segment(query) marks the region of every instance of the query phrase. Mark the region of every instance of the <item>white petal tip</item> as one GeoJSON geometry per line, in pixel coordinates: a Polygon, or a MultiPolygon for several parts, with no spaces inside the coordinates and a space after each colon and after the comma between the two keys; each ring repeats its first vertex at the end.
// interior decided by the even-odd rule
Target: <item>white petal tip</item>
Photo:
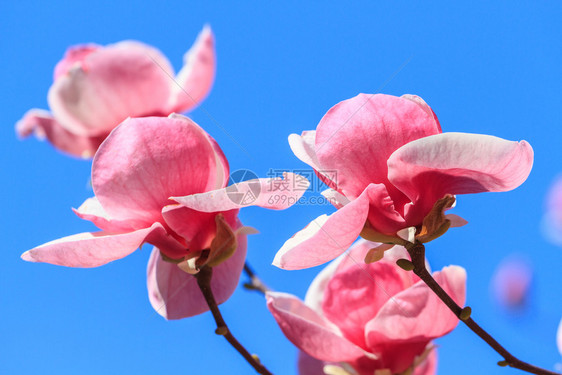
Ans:
{"type": "Polygon", "coordinates": [[[415,227],[410,227],[402,229],[401,230],[397,232],[397,235],[404,240],[412,243],[414,242],[416,229],[415,227]]]}
{"type": "Polygon", "coordinates": [[[36,262],[36,261],[31,254],[31,252],[30,251],[26,251],[21,255],[21,259],[25,261],[32,262],[36,262]]]}

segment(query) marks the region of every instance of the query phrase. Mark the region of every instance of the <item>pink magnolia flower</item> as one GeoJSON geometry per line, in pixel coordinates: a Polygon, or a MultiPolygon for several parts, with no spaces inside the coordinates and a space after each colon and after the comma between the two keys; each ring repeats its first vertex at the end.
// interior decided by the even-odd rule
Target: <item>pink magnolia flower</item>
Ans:
{"type": "MultiPolygon", "coordinates": [[[[227,183],[229,172],[228,162],[216,142],[203,130],[189,118],[179,115],[166,117],[131,118],[126,120],[111,133],[101,145],[93,160],[92,183],[95,196],[85,201],[75,212],[80,217],[90,221],[100,228],[99,232],[77,234],[49,242],[24,253],[22,259],[34,262],[43,262],[71,267],[96,267],[127,256],[145,243],[154,245],[147,272],[150,302],[157,312],[171,320],[198,314],[207,310],[207,306],[193,276],[187,272],[196,273],[199,267],[206,264],[214,267],[212,288],[218,303],[222,303],[233,293],[243,267],[246,251],[246,231],[236,216],[241,205],[233,201],[227,209],[210,212],[202,212],[184,207],[169,199],[173,194],[181,197],[214,190],[219,198],[227,183]]],[[[260,184],[266,187],[260,193],[260,198],[252,203],[273,209],[282,209],[288,207],[287,201],[297,199],[303,193],[290,187],[282,192],[267,189],[266,179],[259,179],[239,184],[242,192],[245,185],[260,184]],[[285,196],[284,203],[268,204],[267,198],[273,196],[285,196]]],[[[285,181],[294,179],[293,174],[287,174],[285,181]]]]}
{"type": "Polygon", "coordinates": [[[515,310],[525,307],[529,294],[533,277],[533,271],[529,262],[522,257],[513,254],[500,262],[493,276],[491,285],[495,301],[506,308],[515,310]]]}
{"type": "MultiPolygon", "coordinates": [[[[383,259],[375,263],[365,264],[360,262],[376,243],[361,240],[350,249],[349,253],[328,265],[313,281],[306,295],[304,303],[291,294],[272,292],[267,294],[268,307],[287,338],[303,352],[299,361],[300,375],[313,375],[322,374],[319,369],[331,374],[370,375],[400,374],[415,368],[415,375],[430,375],[435,373],[435,356],[431,341],[450,332],[457,325],[458,320],[428,287],[411,272],[406,272],[395,266],[395,260],[409,256],[402,246],[386,253],[383,259]],[[333,371],[332,366],[342,367],[340,372],[333,371]]],[[[465,301],[466,272],[462,267],[450,266],[432,275],[456,302],[462,306],[465,301]]]]}
{"type": "Polygon", "coordinates": [[[361,94],[353,98],[341,102],[330,109],[320,122],[316,131],[304,131],[301,136],[292,133],[289,138],[290,146],[297,157],[312,167],[320,177],[331,189],[323,193],[339,210],[333,214],[321,216],[285,243],[276,256],[273,264],[286,269],[300,269],[325,263],[343,253],[360,234],[378,242],[404,244],[405,239],[412,241],[414,235],[424,243],[444,233],[451,226],[466,225],[465,220],[455,215],[443,216],[443,210],[451,208],[455,200],[451,195],[492,191],[505,191],[513,189],[525,181],[532,167],[533,153],[531,146],[525,141],[513,142],[486,135],[458,133],[442,133],[440,124],[432,110],[421,98],[411,95],[399,97],[379,94],[375,95],[361,94]],[[426,227],[424,220],[431,212],[434,228],[426,227]]]}
{"type": "Polygon", "coordinates": [[[48,102],[53,114],[44,110],[34,109],[28,111],[16,126],[16,131],[21,138],[34,134],[40,138],[46,138],[58,149],[75,156],[87,158],[92,157],[101,143],[114,128],[128,117],[165,116],[175,112],[184,112],[190,110],[202,101],[211,89],[215,74],[215,61],[214,38],[210,27],[206,26],[199,35],[194,45],[184,56],[184,66],[176,76],[170,63],[160,51],[152,47],[136,41],[124,41],[104,47],[92,44],[75,46],[68,49],[64,57],[56,66],[54,72],[54,82],[48,93],[48,102]]]}

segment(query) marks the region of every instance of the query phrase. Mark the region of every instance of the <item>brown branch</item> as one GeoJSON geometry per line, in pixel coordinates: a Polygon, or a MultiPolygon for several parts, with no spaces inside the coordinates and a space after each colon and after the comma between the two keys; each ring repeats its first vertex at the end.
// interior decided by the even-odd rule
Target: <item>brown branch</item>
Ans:
{"type": "Polygon", "coordinates": [[[251,282],[243,283],[243,287],[249,290],[254,290],[264,295],[271,289],[266,286],[263,282],[255,273],[252,269],[247,262],[244,265],[244,271],[249,278],[251,282]]]}
{"type": "Polygon", "coordinates": [[[203,266],[195,276],[199,287],[202,292],[216,323],[217,327],[215,333],[224,337],[246,360],[256,371],[258,373],[264,375],[272,375],[259,361],[257,358],[250,354],[240,342],[233,336],[228,327],[221,314],[211,289],[212,268],[208,266],[203,266]]]}
{"type": "Polygon", "coordinates": [[[515,357],[500,344],[486,331],[475,322],[470,316],[470,307],[461,308],[435,280],[426,268],[425,263],[425,247],[421,242],[417,241],[415,243],[406,247],[411,257],[411,262],[413,265],[413,271],[447,306],[460,320],[482,339],[493,349],[505,359],[497,364],[501,366],[508,366],[519,369],[526,372],[539,375],[561,375],[558,373],[552,372],[532,365],[522,361],[515,357]]]}

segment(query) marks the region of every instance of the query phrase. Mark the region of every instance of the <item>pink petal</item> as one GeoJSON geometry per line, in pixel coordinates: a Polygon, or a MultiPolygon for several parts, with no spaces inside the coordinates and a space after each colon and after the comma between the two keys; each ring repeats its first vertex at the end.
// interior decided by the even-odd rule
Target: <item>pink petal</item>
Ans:
{"type": "Polygon", "coordinates": [[[315,150],[315,143],[316,131],[304,131],[300,136],[296,134],[289,135],[289,144],[293,152],[299,159],[313,168],[320,179],[328,186],[337,189],[337,181],[332,181],[332,178],[337,177],[337,173],[335,170],[329,171],[323,169],[318,160],[315,150]]]}
{"type": "Polygon", "coordinates": [[[258,206],[271,209],[285,209],[296,203],[309,186],[309,182],[305,177],[291,173],[284,173],[284,179],[278,178],[264,179],[254,179],[234,184],[222,189],[180,197],[176,196],[170,198],[184,206],[196,210],[204,212],[214,212],[231,210],[249,206],[258,206]]]}
{"type": "Polygon", "coordinates": [[[70,69],[77,65],[79,66],[85,59],[88,55],[104,47],[94,44],[86,44],[84,45],[79,45],[68,48],[62,60],[57,63],[54,70],[54,80],[56,80],[62,76],[66,75],[70,69]]]}
{"type": "MultiPolygon", "coordinates": [[[[163,208],[162,213],[165,221],[173,231],[184,238],[187,242],[186,247],[193,251],[198,251],[209,247],[216,234],[216,227],[215,218],[217,212],[210,213],[193,210],[189,208],[178,205],[170,205],[163,208]]],[[[232,211],[221,212],[232,229],[237,227],[237,216],[238,210],[230,210],[232,211]]]]}
{"type": "Polygon", "coordinates": [[[337,325],[347,339],[359,346],[367,350],[364,327],[367,323],[373,319],[384,304],[395,295],[404,289],[403,281],[401,275],[402,271],[393,264],[381,261],[369,264],[361,263],[362,257],[354,267],[346,267],[343,271],[340,267],[327,284],[325,289],[322,307],[323,315],[333,323],[337,325]]]}
{"type": "Polygon", "coordinates": [[[350,202],[350,200],[342,194],[335,190],[331,189],[328,189],[321,192],[321,194],[333,205],[338,209],[342,208],[344,206],[350,202]]]}
{"type": "Polygon", "coordinates": [[[469,223],[468,222],[468,221],[461,217],[455,214],[448,214],[444,216],[451,222],[450,226],[451,228],[456,227],[461,227],[469,223]]]}
{"type": "Polygon", "coordinates": [[[299,232],[289,239],[277,253],[273,262],[275,266],[285,269],[301,269],[316,266],[332,260],[345,251],[357,238],[364,226],[368,212],[368,187],[362,195],[328,217],[324,215],[320,216],[299,232]]]}
{"type": "Polygon", "coordinates": [[[309,355],[304,352],[299,350],[298,357],[298,365],[299,375],[325,375],[324,371],[324,367],[325,363],[309,355]]]}
{"type": "Polygon", "coordinates": [[[194,44],[184,57],[184,66],[178,74],[174,82],[170,82],[171,87],[170,106],[169,112],[184,112],[190,110],[200,103],[208,94],[214,81],[216,66],[215,45],[214,36],[210,27],[206,25],[198,36],[194,44]]]}
{"type": "Polygon", "coordinates": [[[424,211],[428,212],[437,199],[441,198],[446,194],[461,194],[493,191],[497,192],[511,190],[523,183],[529,174],[533,163],[533,150],[526,141],[514,142],[491,136],[461,133],[445,133],[413,141],[405,145],[392,154],[388,161],[390,181],[414,202],[420,202],[424,211]]]}
{"type": "Polygon", "coordinates": [[[320,360],[337,362],[342,361],[348,361],[366,355],[361,349],[347,340],[339,333],[338,329],[300,301],[299,299],[289,294],[276,292],[268,292],[266,295],[268,308],[273,315],[286,337],[296,346],[308,354],[320,360]]]}
{"type": "Polygon", "coordinates": [[[374,230],[381,233],[394,236],[398,230],[403,229],[406,225],[404,218],[397,212],[393,201],[389,194],[385,185],[381,184],[373,184],[368,193],[369,197],[370,206],[368,218],[369,222],[374,230]]]}
{"type": "Polygon", "coordinates": [[[72,66],[65,75],[58,76],[48,93],[48,101],[55,118],[71,132],[76,134],[93,136],[106,134],[128,117],[156,115],[166,115],[167,105],[170,94],[170,82],[174,72],[167,59],[156,49],[139,42],[125,41],[99,49],[89,54],[72,66]]]}
{"type": "MultiPolygon", "coordinates": [[[[376,317],[365,326],[368,345],[373,348],[383,348],[394,343],[406,344],[411,341],[414,346],[424,340],[428,341],[446,334],[456,327],[458,319],[446,306],[423,282],[420,281],[411,287],[395,295],[380,309],[376,317]]],[[[465,304],[466,286],[466,272],[463,268],[456,266],[450,266],[433,274],[434,278],[453,299],[461,306],[465,304]]]]}
{"type": "Polygon", "coordinates": [[[346,260],[346,255],[342,253],[342,255],[330,263],[318,273],[311,283],[307,291],[304,301],[306,305],[319,314],[322,314],[322,304],[324,297],[326,287],[341,262],[346,260]]]}
{"type": "Polygon", "coordinates": [[[442,130],[440,124],[437,117],[434,112],[420,96],[408,94],[403,94],[401,98],[410,100],[414,102],[420,106],[427,113],[431,116],[432,116],[435,122],[435,125],[441,134],[442,130]]]}
{"type": "Polygon", "coordinates": [[[128,119],[115,129],[101,146],[94,159],[92,170],[92,182],[95,195],[109,216],[116,220],[131,219],[148,222],[162,221],[161,208],[171,203],[168,198],[173,195],[188,195],[208,190],[216,185],[216,155],[206,133],[197,125],[186,117],[176,116],[172,118],[159,118],[155,117],[128,119]]]}
{"type": "MultiPolygon", "coordinates": [[[[149,261],[147,271],[147,283],[149,299],[154,309],[162,316],[167,319],[179,319],[200,314],[209,310],[201,292],[194,277],[183,271],[175,264],[163,260],[158,249],[154,248],[149,261]]],[[[234,255],[223,263],[213,268],[211,287],[218,304],[225,302],[230,297],[237,287],[239,278],[243,268],[246,254],[246,235],[237,236],[238,247],[234,255]]]]}
{"type": "Polygon", "coordinates": [[[433,348],[426,359],[420,364],[415,368],[413,375],[435,375],[437,372],[437,349],[433,348]]]}
{"type": "Polygon", "coordinates": [[[145,227],[147,227],[143,221],[125,220],[114,220],[110,218],[101,205],[96,197],[92,197],[87,199],[78,209],[73,209],[74,213],[82,219],[90,221],[96,225],[99,228],[107,232],[113,233],[128,232],[145,227]]]}
{"type": "Polygon", "coordinates": [[[82,233],[66,237],[52,241],[25,252],[21,256],[23,260],[34,262],[42,262],[71,267],[96,267],[124,257],[135,251],[142,243],[146,242],[146,238],[150,235],[154,233],[161,235],[165,235],[165,230],[160,223],[155,223],[151,227],[127,233],[119,234],[109,234],[105,232],[86,233],[82,233]]]}
{"type": "Polygon", "coordinates": [[[57,122],[49,112],[42,110],[32,109],[26,113],[22,119],[16,125],[16,131],[19,137],[26,137],[34,134],[37,138],[42,139],[46,138],[54,147],[61,151],[77,157],[86,158],[92,158],[101,143],[105,138],[105,134],[100,136],[85,136],[75,134],[67,130],[57,122]]]}
{"type": "Polygon", "coordinates": [[[412,100],[379,94],[373,95],[362,94],[341,102],[330,109],[322,119],[317,127],[315,149],[319,161],[323,168],[330,170],[337,170],[337,188],[350,198],[356,197],[371,183],[382,183],[386,185],[393,200],[398,207],[406,202],[405,197],[388,182],[386,160],[396,150],[405,144],[419,138],[440,133],[440,129],[433,116],[417,103],[412,100]]]}

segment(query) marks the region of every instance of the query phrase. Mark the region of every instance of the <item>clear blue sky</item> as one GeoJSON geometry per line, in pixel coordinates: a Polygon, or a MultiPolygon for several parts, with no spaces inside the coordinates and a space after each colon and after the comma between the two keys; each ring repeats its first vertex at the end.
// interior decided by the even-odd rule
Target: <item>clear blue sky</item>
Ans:
{"type": "MultiPolygon", "coordinates": [[[[304,5],[299,2],[202,2],[170,1],[160,5],[121,0],[90,2],[52,0],[47,2],[2,2],[0,6],[0,51],[2,91],[0,141],[3,257],[0,266],[0,374],[251,374],[251,368],[214,331],[211,314],[169,323],[154,312],[147,299],[145,276],[149,248],[97,269],[75,269],[23,262],[19,257],[23,251],[62,236],[95,229],[70,211],[92,195],[89,185],[90,163],[61,155],[48,144],[33,140],[17,141],[12,125],[30,108],[47,108],[46,93],[52,82],[52,69],[69,45],[86,42],[105,44],[131,38],[161,48],[178,70],[183,55],[203,25],[208,22],[216,33],[218,62],[216,83],[204,104],[190,115],[221,144],[233,171],[245,167],[264,177],[269,169],[302,169],[307,167],[291,154],[286,136],[313,128],[331,106],[358,93],[416,94],[424,98],[437,114],[444,131],[486,133],[513,140],[527,139],[535,149],[535,165],[527,183],[511,193],[460,196],[454,212],[469,220],[469,226],[453,230],[428,246],[428,257],[435,270],[449,264],[463,265],[468,271],[468,302],[473,308],[473,317],[511,351],[523,359],[549,369],[561,360],[555,344],[555,333],[562,314],[562,250],[542,239],[539,227],[545,195],[551,182],[562,170],[561,96],[562,76],[562,7],[559,3],[513,2],[377,2],[365,1],[342,5],[319,3],[304,5]],[[498,263],[511,252],[523,252],[536,268],[529,309],[520,314],[509,313],[496,307],[489,294],[490,279],[498,263]],[[248,153],[243,151],[216,123],[227,130],[248,153]]],[[[299,206],[280,213],[250,207],[239,214],[243,222],[261,231],[249,239],[248,260],[266,282],[275,289],[303,296],[309,283],[320,268],[301,271],[282,271],[269,264],[284,241],[316,216],[333,210],[328,206],[299,206]]],[[[235,335],[276,374],[295,374],[296,349],[284,338],[258,294],[240,290],[221,308],[235,335]]],[[[469,331],[461,327],[439,342],[439,374],[517,374],[517,370],[496,367],[497,355],[469,331]]]]}

